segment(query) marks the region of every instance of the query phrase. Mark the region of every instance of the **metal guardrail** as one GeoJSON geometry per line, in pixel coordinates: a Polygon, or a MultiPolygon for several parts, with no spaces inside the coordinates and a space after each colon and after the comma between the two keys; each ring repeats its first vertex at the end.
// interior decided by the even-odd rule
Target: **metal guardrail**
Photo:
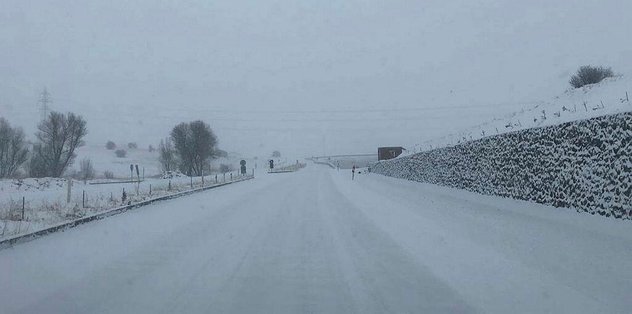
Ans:
{"type": "Polygon", "coordinates": [[[122,206],[111,209],[92,215],[61,223],[25,234],[11,237],[0,241],[0,249],[11,247],[17,244],[28,242],[38,238],[55,232],[62,231],[93,221],[102,219],[125,212],[129,210],[149,205],[156,202],[166,200],[172,199],[207,190],[235,183],[249,180],[255,177],[250,175],[236,180],[227,182],[180,192],[147,200],[132,204],[122,206]]]}
{"type": "Polygon", "coordinates": [[[312,161],[316,164],[325,165],[331,167],[332,169],[336,169],[336,167],[330,162],[324,162],[313,160],[312,161]]]}
{"type": "Polygon", "coordinates": [[[297,163],[299,164],[293,164],[288,166],[284,166],[282,167],[269,170],[268,173],[282,173],[295,172],[301,169],[306,167],[306,164],[302,163],[297,163]]]}
{"type": "Polygon", "coordinates": [[[117,184],[136,183],[141,183],[145,181],[143,180],[128,180],[124,181],[112,181],[94,182],[90,182],[89,185],[98,185],[113,184],[117,184]]]}
{"type": "Polygon", "coordinates": [[[322,156],[317,156],[309,158],[307,159],[316,159],[331,158],[350,157],[367,157],[378,156],[378,154],[376,153],[373,153],[369,154],[356,154],[340,155],[322,156]]]}

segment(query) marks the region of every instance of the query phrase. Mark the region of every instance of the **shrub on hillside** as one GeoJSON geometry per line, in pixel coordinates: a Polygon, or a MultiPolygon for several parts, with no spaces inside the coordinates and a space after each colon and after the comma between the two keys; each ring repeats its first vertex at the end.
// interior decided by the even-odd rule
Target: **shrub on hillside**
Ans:
{"type": "Polygon", "coordinates": [[[615,76],[611,68],[601,67],[603,66],[596,67],[588,65],[590,66],[581,66],[578,71],[571,78],[569,82],[574,88],[579,88],[591,84],[595,84],[601,82],[603,79],[615,76]]]}
{"type": "Polygon", "coordinates": [[[123,149],[119,149],[115,151],[115,153],[116,157],[121,158],[125,158],[127,153],[127,151],[123,149]]]}
{"type": "Polygon", "coordinates": [[[117,145],[112,141],[108,141],[106,144],[106,149],[111,150],[112,150],[116,149],[117,145]]]}
{"type": "Polygon", "coordinates": [[[131,143],[127,143],[129,144],[127,145],[129,149],[137,149],[138,147],[137,143],[133,142],[129,142],[131,143]]]}
{"type": "Polygon", "coordinates": [[[80,169],[78,174],[80,179],[84,181],[84,182],[95,177],[96,172],[92,164],[91,160],[86,158],[86,159],[81,160],[80,165],[80,169]]]}
{"type": "Polygon", "coordinates": [[[220,164],[220,165],[219,169],[221,173],[225,173],[229,172],[233,170],[233,167],[230,165],[224,164],[220,164]]]}
{"type": "Polygon", "coordinates": [[[165,139],[161,141],[158,148],[159,152],[159,161],[164,172],[170,172],[176,170],[177,166],[177,155],[170,138],[165,139]]]}
{"type": "Polygon", "coordinates": [[[114,175],[112,171],[106,171],[108,170],[104,171],[104,173],[103,173],[105,178],[108,179],[113,179],[114,177],[114,175]]]}

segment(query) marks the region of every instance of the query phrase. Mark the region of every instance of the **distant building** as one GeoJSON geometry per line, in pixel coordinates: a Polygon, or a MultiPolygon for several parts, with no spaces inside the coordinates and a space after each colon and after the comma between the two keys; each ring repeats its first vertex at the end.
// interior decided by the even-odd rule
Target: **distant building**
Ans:
{"type": "Polygon", "coordinates": [[[402,153],[405,149],[402,147],[381,147],[379,148],[378,149],[378,160],[386,160],[395,158],[402,154],[402,153]]]}

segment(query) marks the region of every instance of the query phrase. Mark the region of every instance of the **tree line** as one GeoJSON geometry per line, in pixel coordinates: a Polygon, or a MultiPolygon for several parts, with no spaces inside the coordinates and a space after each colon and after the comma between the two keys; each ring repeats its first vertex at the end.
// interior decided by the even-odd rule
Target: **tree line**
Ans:
{"type": "Polygon", "coordinates": [[[24,168],[27,175],[31,177],[61,177],[76,158],[75,150],[84,144],[83,138],[87,135],[87,124],[82,116],[68,113],[51,112],[46,118],[39,123],[35,135],[36,141],[29,150],[22,127],[12,127],[6,119],[0,117],[0,178],[15,177],[20,169],[24,168]]]}
{"type": "MultiPolygon", "coordinates": [[[[19,127],[12,127],[6,119],[0,117],[0,178],[9,178],[21,175],[21,168],[28,177],[62,177],[73,164],[76,157],[76,149],[84,145],[84,138],[88,134],[86,122],[82,116],[71,113],[52,112],[38,124],[35,143],[29,144],[26,140],[24,130],[19,127]]],[[[199,120],[186,123],[180,123],[173,128],[167,138],[161,141],[158,149],[159,153],[159,160],[163,171],[179,171],[190,176],[199,176],[210,170],[210,161],[215,158],[226,156],[226,152],[217,148],[218,140],[210,126],[204,122],[199,120]]],[[[94,175],[94,169],[90,161],[82,161],[80,173],[84,176],[94,175]]]]}

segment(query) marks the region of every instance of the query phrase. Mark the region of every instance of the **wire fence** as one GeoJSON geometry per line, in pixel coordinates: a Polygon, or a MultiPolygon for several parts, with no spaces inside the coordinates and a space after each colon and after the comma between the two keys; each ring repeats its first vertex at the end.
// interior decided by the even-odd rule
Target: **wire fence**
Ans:
{"type": "Polygon", "coordinates": [[[0,239],[6,237],[27,233],[44,227],[98,213],[115,207],[134,204],[155,198],[211,186],[234,182],[254,177],[254,169],[248,174],[233,172],[200,177],[181,177],[170,179],[160,179],[99,185],[79,184],[74,181],[70,181],[71,188],[59,188],[53,191],[30,192],[23,196],[19,196],[0,203],[0,239]]]}

